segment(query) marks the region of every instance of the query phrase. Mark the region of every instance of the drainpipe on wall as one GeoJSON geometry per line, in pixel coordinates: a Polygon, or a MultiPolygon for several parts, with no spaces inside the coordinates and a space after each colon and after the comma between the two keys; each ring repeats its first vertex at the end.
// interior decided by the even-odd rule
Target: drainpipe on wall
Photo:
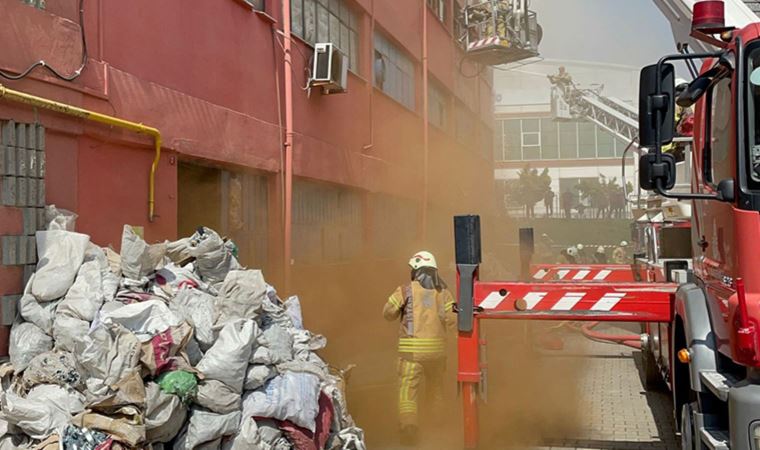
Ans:
{"type": "Polygon", "coordinates": [[[426,0],[421,0],[422,6],[422,20],[423,24],[422,39],[423,93],[423,189],[422,212],[422,242],[427,245],[427,230],[428,214],[429,192],[428,184],[429,178],[428,174],[429,168],[429,119],[428,96],[428,30],[427,9],[426,0]]]}
{"type": "Polygon", "coordinates": [[[292,255],[292,210],[293,158],[293,91],[292,87],[291,22],[290,0],[282,0],[283,16],[284,51],[284,80],[285,114],[284,167],[284,244],[283,252],[285,293],[290,292],[292,255]]]}

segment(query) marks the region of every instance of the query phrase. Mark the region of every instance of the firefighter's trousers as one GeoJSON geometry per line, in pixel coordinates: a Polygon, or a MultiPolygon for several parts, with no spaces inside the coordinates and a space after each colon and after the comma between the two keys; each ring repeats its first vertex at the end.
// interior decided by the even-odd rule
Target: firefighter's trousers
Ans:
{"type": "Polygon", "coordinates": [[[443,398],[444,376],[446,363],[444,358],[425,361],[411,361],[400,357],[398,366],[399,374],[399,421],[401,426],[417,426],[421,387],[424,386],[424,391],[426,395],[426,410],[434,412],[443,410],[443,398]]]}

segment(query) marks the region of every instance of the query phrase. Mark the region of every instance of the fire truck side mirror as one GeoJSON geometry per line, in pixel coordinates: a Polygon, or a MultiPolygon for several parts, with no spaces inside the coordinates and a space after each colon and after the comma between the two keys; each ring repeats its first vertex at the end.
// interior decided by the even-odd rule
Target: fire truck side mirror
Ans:
{"type": "Polygon", "coordinates": [[[732,203],[735,199],[735,183],[734,179],[730,178],[722,180],[718,183],[717,190],[720,200],[726,202],[732,203]]]}
{"type": "Polygon", "coordinates": [[[675,103],[674,94],[675,88],[674,67],[671,63],[660,64],[660,71],[657,64],[645,67],[641,70],[640,77],[639,106],[639,136],[640,146],[658,151],[660,146],[671,142],[674,136],[675,103]]]}
{"type": "Polygon", "coordinates": [[[665,153],[661,154],[661,163],[656,163],[656,155],[652,153],[642,155],[639,161],[639,183],[642,189],[651,191],[656,190],[658,178],[662,180],[661,185],[662,189],[669,190],[675,186],[676,176],[676,160],[675,156],[669,153],[665,153]]]}

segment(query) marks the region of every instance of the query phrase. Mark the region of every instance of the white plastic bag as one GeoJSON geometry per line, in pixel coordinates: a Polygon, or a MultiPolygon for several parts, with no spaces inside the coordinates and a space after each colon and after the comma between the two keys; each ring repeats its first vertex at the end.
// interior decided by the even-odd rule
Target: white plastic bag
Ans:
{"type": "Polygon", "coordinates": [[[161,265],[166,252],[166,245],[163,243],[153,245],[149,245],[135,233],[132,227],[128,225],[124,225],[121,244],[121,270],[124,277],[129,279],[138,280],[146,276],[156,270],[161,265]]]}
{"type": "Polygon", "coordinates": [[[260,270],[235,270],[228,273],[221,288],[216,304],[217,315],[216,324],[221,325],[233,320],[242,319],[256,319],[261,312],[263,303],[266,298],[267,285],[260,270]]]}
{"type": "Polygon", "coordinates": [[[62,350],[70,352],[74,352],[78,343],[82,341],[89,331],[90,325],[88,322],[71,316],[58,313],[56,316],[53,328],[53,337],[55,341],[55,346],[56,350],[62,350]]]}
{"type": "Polygon", "coordinates": [[[45,207],[45,229],[52,230],[75,231],[76,221],[78,215],[70,211],[61,208],[57,208],[55,205],[49,205],[45,207]]]}
{"type": "Polygon", "coordinates": [[[24,433],[35,439],[44,439],[59,429],[62,429],[71,419],[71,415],[64,411],[56,407],[51,403],[44,401],[21,398],[9,391],[3,394],[0,403],[1,404],[4,418],[11,424],[18,426],[24,433]]]}
{"type": "Polygon", "coordinates": [[[89,243],[89,236],[82,234],[60,230],[52,231],[37,231],[36,236],[36,241],[39,258],[37,269],[31,288],[32,294],[40,301],[51,301],[63,297],[73,283],[77,273],[83,261],[85,252],[89,243]]]}
{"type": "Polygon", "coordinates": [[[41,303],[37,301],[31,293],[26,293],[19,299],[18,308],[19,313],[24,320],[32,323],[44,331],[47,335],[52,336],[53,332],[53,327],[55,312],[59,302],[49,302],[41,303]]]}
{"type": "Polygon", "coordinates": [[[244,386],[245,391],[255,390],[261,387],[269,380],[276,376],[277,372],[274,367],[265,365],[252,364],[247,367],[244,386]]]}
{"type": "Polygon", "coordinates": [[[217,283],[223,281],[226,277],[229,271],[239,269],[240,265],[232,254],[232,246],[225,243],[221,237],[214,231],[204,227],[201,232],[196,232],[191,238],[191,245],[190,254],[196,258],[196,268],[203,280],[209,283],[217,283]]]}
{"type": "Polygon", "coordinates": [[[73,284],[58,307],[57,314],[68,315],[89,322],[91,322],[102,305],[104,300],[101,269],[100,264],[96,261],[86,261],[80,268],[73,284]]]}
{"type": "Polygon", "coordinates": [[[182,288],[174,297],[169,300],[169,308],[180,317],[192,325],[195,331],[195,338],[202,350],[207,350],[213,345],[215,338],[213,327],[214,313],[214,297],[199,290],[187,287],[189,288],[182,288]]]}
{"type": "MultiPolygon", "coordinates": [[[[227,414],[218,414],[198,409],[191,408],[189,421],[185,431],[176,442],[174,448],[176,450],[189,450],[200,448],[203,444],[221,440],[222,437],[236,434],[240,425],[241,415],[239,411],[227,414]]],[[[218,444],[210,448],[219,448],[218,444]]]]}
{"type": "Polygon", "coordinates": [[[110,328],[102,325],[93,329],[77,345],[75,357],[87,376],[86,384],[89,390],[96,395],[106,395],[110,388],[125,377],[130,370],[134,370],[139,363],[141,346],[136,336],[121,326],[117,326],[110,328]]]}
{"type": "Polygon", "coordinates": [[[56,408],[72,416],[84,410],[85,406],[85,396],[72,388],[53,384],[42,384],[34,387],[29,391],[26,397],[27,400],[43,402],[56,408]]]}
{"type": "Polygon", "coordinates": [[[289,316],[294,327],[298,329],[304,329],[302,311],[301,307],[300,300],[297,296],[292,296],[285,300],[284,303],[286,312],[288,316],[289,316]]]}
{"type": "Polygon", "coordinates": [[[230,441],[223,443],[222,450],[267,450],[262,444],[257,424],[253,418],[244,417],[241,424],[239,433],[230,441]]]}
{"type": "Polygon", "coordinates": [[[272,325],[261,334],[257,341],[260,346],[268,349],[272,358],[272,364],[279,364],[293,360],[293,338],[289,332],[284,328],[278,325],[272,325]]]}
{"type": "Polygon", "coordinates": [[[179,433],[183,426],[187,415],[187,409],[178,396],[164,393],[156,383],[150,382],[145,385],[146,405],[145,416],[146,438],[148,443],[159,442],[168,442],[172,439],[179,433]]]}
{"type": "Polygon", "coordinates": [[[10,332],[9,347],[9,357],[15,373],[17,374],[25,370],[33,358],[40,354],[50,351],[53,345],[52,339],[42,329],[31,323],[26,322],[14,324],[10,332]]]}
{"type": "Polygon", "coordinates": [[[150,300],[139,303],[133,303],[101,315],[101,322],[106,325],[118,324],[133,332],[141,342],[148,342],[153,336],[166,330],[171,327],[179,325],[182,321],[179,317],[170,310],[162,301],[156,300],[150,300]]]}
{"type": "Polygon", "coordinates": [[[204,374],[207,379],[221,381],[238,393],[242,392],[246,371],[256,337],[258,333],[258,328],[254,322],[249,320],[239,320],[228,323],[220,332],[218,339],[210,349],[205,353],[203,358],[198,364],[196,368],[204,374]]]}
{"type": "Polygon", "coordinates": [[[307,373],[286,372],[285,374],[276,377],[271,380],[262,388],[245,394],[243,398],[243,417],[266,417],[281,420],[288,420],[299,426],[314,432],[319,408],[318,402],[320,389],[320,381],[317,376],[307,373]]]}
{"type": "Polygon", "coordinates": [[[215,380],[206,380],[198,384],[198,389],[194,402],[200,406],[218,414],[225,414],[236,411],[240,411],[242,406],[240,393],[236,392],[231,388],[219,381],[215,380]]]}

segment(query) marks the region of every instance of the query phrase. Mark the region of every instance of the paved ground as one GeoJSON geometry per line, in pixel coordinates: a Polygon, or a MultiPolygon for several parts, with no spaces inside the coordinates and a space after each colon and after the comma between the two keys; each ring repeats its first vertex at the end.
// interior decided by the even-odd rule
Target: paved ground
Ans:
{"type": "Polygon", "coordinates": [[[667,392],[645,392],[639,375],[640,367],[640,353],[624,347],[598,343],[586,342],[572,355],[546,356],[560,358],[582,358],[587,368],[584,375],[581,389],[583,406],[582,410],[587,413],[582,419],[582,427],[575,436],[560,436],[546,443],[552,445],[540,449],[593,449],[616,450],[643,449],[674,450],[680,448],[673,427],[671,400],[667,392]]]}
{"type": "MultiPolygon", "coordinates": [[[[509,372],[537,379],[525,388],[529,392],[522,397],[516,399],[514,388],[510,391],[511,398],[502,402],[518,404],[502,411],[492,402],[488,403],[498,412],[483,409],[481,416],[496,416],[496,422],[481,427],[485,450],[675,450],[681,448],[674,433],[670,395],[664,390],[657,392],[645,392],[640,377],[640,352],[620,346],[592,342],[574,332],[563,335],[564,349],[560,351],[539,351],[540,368],[526,369],[522,362],[507,368],[509,372]],[[540,447],[517,444],[513,437],[522,435],[539,436],[540,447]],[[556,394],[567,387],[568,382],[580,390],[572,400],[560,399],[556,394]],[[552,414],[546,414],[546,400],[557,403],[552,414]],[[536,388],[550,383],[560,384],[559,388],[536,388]],[[522,417],[532,416],[530,420],[513,424],[522,417]],[[533,403],[541,404],[538,411],[530,408],[533,403]],[[567,368],[574,368],[575,373],[569,374],[567,368]],[[551,375],[543,377],[547,368],[551,375]],[[557,418],[567,426],[560,426],[557,418]]],[[[451,408],[457,416],[447,431],[436,430],[424,437],[416,448],[398,446],[397,436],[375,429],[369,430],[371,438],[375,440],[369,448],[384,450],[460,450],[462,440],[458,401],[451,408]]],[[[379,407],[387,421],[385,430],[395,430],[395,403],[391,397],[386,406],[379,407]]],[[[505,384],[519,385],[520,379],[507,379],[494,368],[492,376],[493,391],[505,384]]],[[[629,326],[625,329],[602,326],[598,330],[616,334],[636,331],[639,326],[629,326]]],[[[493,344],[489,364],[495,366],[499,347],[493,344]]],[[[389,385],[382,389],[386,398],[388,389],[395,389],[389,385]]],[[[382,401],[379,395],[374,402],[379,405],[382,401]]]]}

